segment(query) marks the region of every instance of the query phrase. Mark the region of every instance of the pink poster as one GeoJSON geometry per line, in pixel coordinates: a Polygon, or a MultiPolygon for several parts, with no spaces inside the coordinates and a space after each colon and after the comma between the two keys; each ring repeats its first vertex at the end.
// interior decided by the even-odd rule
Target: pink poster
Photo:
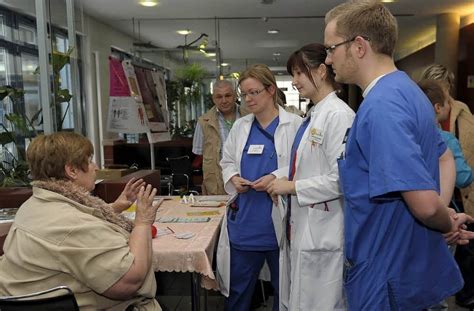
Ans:
{"type": "Polygon", "coordinates": [[[130,92],[126,77],[123,68],[121,61],[115,58],[109,57],[110,84],[110,96],[119,97],[126,97],[130,96],[130,92]]]}

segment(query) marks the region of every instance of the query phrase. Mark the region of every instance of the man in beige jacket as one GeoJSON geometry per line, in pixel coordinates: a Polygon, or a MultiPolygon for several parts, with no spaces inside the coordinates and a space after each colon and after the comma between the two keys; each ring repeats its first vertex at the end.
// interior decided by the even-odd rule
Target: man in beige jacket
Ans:
{"type": "Polygon", "coordinates": [[[224,143],[235,120],[246,114],[244,110],[236,104],[237,95],[232,82],[225,80],[219,80],[214,83],[213,90],[212,99],[215,106],[199,118],[195,131],[193,141],[193,153],[197,155],[202,155],[203,159],[203,166],[202,164],[203,175],[202,194],[213,195],[226,194],[223,184],[222,175],[222,171],[219,163],[222,156],[222,148],[224,143]]]}

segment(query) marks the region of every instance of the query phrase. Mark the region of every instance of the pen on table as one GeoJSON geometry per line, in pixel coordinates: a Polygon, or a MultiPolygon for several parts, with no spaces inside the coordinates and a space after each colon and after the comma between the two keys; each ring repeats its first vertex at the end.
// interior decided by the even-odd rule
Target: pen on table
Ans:
{"type": "Polygon", "coordinates": [[[165,227],[173,233],[175,233],[175,231],[169,227],[167,227],[169,226],[165,227]]]}

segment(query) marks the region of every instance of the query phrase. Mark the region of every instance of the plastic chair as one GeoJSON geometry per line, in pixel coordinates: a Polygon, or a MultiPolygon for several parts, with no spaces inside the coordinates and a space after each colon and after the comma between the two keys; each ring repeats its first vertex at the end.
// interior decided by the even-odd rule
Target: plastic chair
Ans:
{"type": "Polygon", "coordinates": [[[79,307],[72,291],[66,286],[60,286],[50,289],[34,293],[16,296],[0,297],[0,311],[18,311],[23,310],[38,311],[42,310],[55,311],[65,310],[63,311],[79,311],[79,307]],[[56,294],[52,296],[49,294],[56,294]]]}

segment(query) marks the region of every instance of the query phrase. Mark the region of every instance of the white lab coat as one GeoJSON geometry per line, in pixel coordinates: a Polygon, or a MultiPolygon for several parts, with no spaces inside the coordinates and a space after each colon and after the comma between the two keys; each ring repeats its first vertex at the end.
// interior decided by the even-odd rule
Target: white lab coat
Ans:
{"type": "MultiPolygon", "coordinates": [[[[337,159],[344,150],[345,136],[352,124],[354,117],[354,112],[333,92],[328,95],[311,110],[311,120],[303,135],[297,150],[296,167],[294,176],[296,195],[291,196],[291,220],[290,271],[285,271],[289,266],[281,265],[280,275],[291,275],[290,288],[290,299],[288,308],[281,306],[280,310],[316,310],[320,311],[329,310],[345,310],[345,300],[343,292],[343,202],[339,182],[337,159]]],[[[279,285],[284,290],[284,286],[289,284],[279,285]]],[[[285,253],[281,253],[280,257],[284,257],[285,253]]],[[[281,277],[281,282],[286,281],[281,277]]]]}
{"type": "MultiPolygon", "coordinates": [[[[222,168],[224,187],[227,193],[232,195],[236,194],[236,190],[230,179],[237,174],[241,175],[240,167],[243,151],[249,135],[252,124],[254,120],[254,115],[250,114],[237,120],[234,124],[224,145],[223,152],[223,156],[220,164],[222,168]]],[[[285,111],[283,108],[279,107],[279,124],[276,129],[274,137],[276,152],[278,156],[278,168],[288,166],[289,159],[294,137],[301,123],[301,118],[294,114],[285,111]]],[[[221,293],[228,298],[230,286],[230,246],[227,228],[227,210],[226,210],[221,229],[216,258],[216,276],[221,293]]],[[[274,222],[275,230],[279,243],[283,238],[284,230],[278,206],[273,205],[272,216],[274,222]]],[[[231,202],[237,196],[232,196],[231,202]]]]}

